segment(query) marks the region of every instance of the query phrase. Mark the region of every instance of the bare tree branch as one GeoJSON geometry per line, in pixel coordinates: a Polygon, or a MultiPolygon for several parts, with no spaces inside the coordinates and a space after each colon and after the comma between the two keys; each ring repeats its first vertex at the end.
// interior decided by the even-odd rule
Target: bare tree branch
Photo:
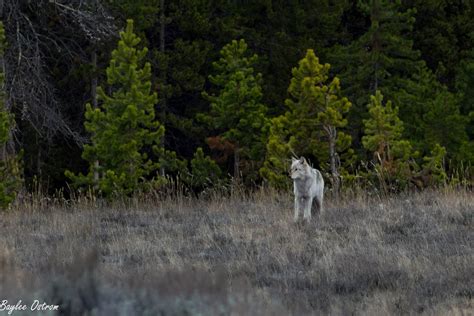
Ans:
{"type": "Polygon", "coordinates": [[[85,62],[89,61],[89,55],[83,48],[88,45],[95,45],[112,37],[116,32],[112,17],[106,11],[99,0],[48,1],[34,1],[0,0],[0,12],[5,26],[8,45],[5,55],[5,62],[6,90],[8,94],[6,106],[14,111],[20,119],[28,121],[38,134],[48,140],[59,134],[72,139],[79,144],[87,141],[80,133],[80,128],[67,120],[67,110],[70,105],[63,104],[53,80],[50,65],[57,54],[71,60],[77,58],[85,62]]]}

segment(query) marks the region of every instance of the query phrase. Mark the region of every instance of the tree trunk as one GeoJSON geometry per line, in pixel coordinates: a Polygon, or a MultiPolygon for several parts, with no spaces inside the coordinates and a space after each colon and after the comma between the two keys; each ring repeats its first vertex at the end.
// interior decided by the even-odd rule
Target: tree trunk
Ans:
{"type": "Polygon", "coordinates": [[[95,47],[91,55],[92,70],[91,87],[91,95],[93,108],[97,108],[98,104],[97,97],[97,87],[98,83],[97,72],[97,53],[95,47]]]}
{"type": "Polygon", "coordinates": [[[240,152],[239,154],[240,149],[238,145],[236,145],[234,149],[234,170],[233,174],[234,178],[234,181],[239,182],[240,182],[240,167],[239,169],[240,162],[240,152]]]}
{"type": "MultiPolygon", "coordinates": [[[[2,161],[6,161],[7,159],[7,148],[8,140],[6,143],[2,144],[1,149],[0,156],[0,160],[2,161]]],[[[7,111],[7,100],[5,88],[6,84],[4,79],[4,81],[1,87],[0,86],[0,91],[4,93],[3,96],[3,101],[4,109],[1,110],[7,111]]],[[[0,54],[0,70],[4,75],[5,73],[5,61],[3,55],[4,54],[0,54]]]]}
{"type": "Polygon", "coordinates": [[[38,184],[40,184],[42,180],[42,147],[37,133],[36,136],[36,144],[35,144],[37,148],[36,167],[36,176],[38,180],[38,184]]]}
{"type": "MultiPolygon", "coordinates": [[[[0,54],[0,69],[1,71],[4,75],[4,81],[0,89],[3,93],[4,91],[3,99],[5,111],[7,111],[7,105],[6,88],[5,90],[6,85],[5,80],[6,80],[5,75],[5,63],[4,54],[0,54]]],[[[8,142],[4,144],[2,144],[0,151],[0,160],[2,161],[6,161],[8,156],[7,153],[7,146],[8,142]]],[[[3,22],[3,9],[4,1],[0,0],[0,18],[3,22]]]]}
{"type": "MultiPolygon", "coordinates": [[[[379,81],[378,75],[379,63],[379,52],[382,50],[381,45],[379,33],[380,32],[380,28],[379,24],[377,24],[377,28],[372,38],[372,50],[370,54],[372,55],[376,54],[376,58],[374,66],[374,95],[378,89],[379,81]]],[[[377,23],[380,21],[380,8],[378,2],[374,2],[371,13],[372,27],[376,21],[377,23]]]]}
{"type": "MultiPolygon", "coordinates": [[[[97,54],[95,46],[94,48],[91,55],[92,70],[91,87],[91,91],[92,105],[94,109],[98,107],[97,92],[98,79],[97,76],[97,54]]],[[[99,178],[99,161],[95,159],[94,164],[94,168],[93,177],[95,186],[98,186],[99,178]]]]}
{"type": "MultiPolygon", "coordinates": [[[[160,51],[163,57],[165,53],[165,30],[166,32],[165,23],[166,25],[165,16],[165,0],[160,0],[160,51]]],[[[165,121],[167,104],[166,95],[161,95],[161,109],[160,114],[161,124],[164,124],[165,121]]],[[[166,72],[162,69],[161,78],[162,92],[166,85],[166,72]]],[[[163,134],[160,141],[161,146],[164,148],[165,142],[165,135],[163,134]]],[[[164,167],[160,167],[160,172],[161,176],[165,176],[165,171],[164,167]]]]}
{"type": "Polygon", "coordinates": [[[330,161],[330,165],[332,180],[333,191],[336,198],[338,198],[339,194],[340,185],[340,181],[338,169],[338,159],[336,149],[337,131],[334,126],[329,126],[327,127],[329,143],[330,161]]]}

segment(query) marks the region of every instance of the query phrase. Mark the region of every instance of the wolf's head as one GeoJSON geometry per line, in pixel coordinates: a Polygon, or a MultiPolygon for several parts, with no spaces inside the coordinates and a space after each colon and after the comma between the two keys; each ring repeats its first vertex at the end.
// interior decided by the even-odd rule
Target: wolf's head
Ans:
{"type": "Polygon", "coordinates": [[[300,159],[292,158],[291,168],[290,172],[290,176],[293,180],[298,179],[302,179],[306,177],[308,173],[308,170],[309,166],[305,158],[301,157],[300,159]]]}

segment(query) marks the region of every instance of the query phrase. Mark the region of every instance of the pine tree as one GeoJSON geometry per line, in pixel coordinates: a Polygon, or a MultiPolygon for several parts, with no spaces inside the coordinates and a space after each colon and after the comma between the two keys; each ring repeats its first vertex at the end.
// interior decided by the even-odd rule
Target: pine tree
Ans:
{"type": "MultiPolygon", "coordinates": [[[[456,90],[460,97],[460,111],[462,115],[467,116],[471,115],[471,113],[474,113],[474,89],[471,88],[474,86],[474,49],[471,53],[473,56],[470,58],[461,62],[456,77],[456,90]]],[[[474,141],[474,120],[471,120],[467,127],[467,132],[470,139],[474,141]]]]}
{"type": "Polygon", "coordinates": [[[286,161],[291,151],[316,158],[323,169],[329,169],[331,174],[333,190],[337,195],[339,189],[340,173],[340,160],[339,153],[349,149],[351,142],[351,138],[340,130],[347,125],[347,120],[344,116],[350,109],[351,104],[340,92],[340,83],[337,77],[329,81],[329,64],[321,65],[313,50],[309,49],[305,57],[299,62],[299,66],[292,69],[292,77],[288,91],[291,97],[285,103],[288,110],[283,116],[273,119],[267,146],[267,156],[261,174],[274,185],[282,187],[283,173],[287,168],[286,161]]]}
{"type": "MultiPolygon", "coordinates": [[[[269,184],[276,188],[285,189],[289,186],[289,179],[287,174],[288,166],[293,149],[290,147],[290,143],[296,147],[295,138],[290,138],[293,130],[291,122],[291,112],[286,112],[285,114],[271,119],[269,134],[266,146],[266,157],[263,166],[260,170],[260,175],[267,180],[269,184]]],[[[302,154],[306,154],[301,151],[297,151],[302,154]]]]}
{"type": "Polygon", "coordinates": [[[371,21],[368,29],[361,37],[344,47],[335,48],[334,60],[336,67],[336,71],[340,72],[341,78],[346,86],[345,91],[357,105],[365,105],[367,101],[367,95],[374,94],[376,90],[381,90],[385,95],[393,91],[401,79],[409,78],[410,74],[414,72],[419,63],[420,53],[413,49],[413,41],[405,35],[412,31],[414,20],[413,16],[415,11],[410,9],[404,12],[401,11],[401,6],[398,1],[380,0],[359,1],[359,9],[371,21]]]}
{"type": "Polygon", "coordinates": [[[198,147],[190,164],[191,166],[191,172],[188,179],[184,179],[196,190],[201,190],[207,187],[213,186],[219,183],[220,178],[221,174],[221,170],[214,160],[204,154],[202,147],[198,147]]]}
{"type": "Polygon", "coordinates": [[[462,92],[457,94],[449,91],[446,86],[438,82],[434,74],[427,67],[423,65],[412,76],[413,80],[407,81],[403,89],[396,92],[395,97],[400,110],[399,115],[404,123],[404,138],[409,139],[415,149],[424,155],[428,155],[434,146],[438,144],[446,148],[448,157],[455,160],[456,164],[465,159],[463,156],[469,156],[467,127],[469,123],[467,117],[461,113],[461,107],[466,106],[462,92]]]}
{"type": "Polygon", "coordinates": [[[431,151],[429,156],[423,157],[423,169],[422,173],[429,173],[431,177],[431,182],[435,184],[441,184],[445,183],[448,177],[447,177],[444,160],[447,152],[446,149],[438,144],[436,144],[431,151]]]}
{"type": "Polygon", "coordinates": [[[74,176],[70,171],[66,173],[78,185],[93,186],[107,196],[114,194],[129,194],[144,187],[148,178],[155,176],[159,164],[151,160],[151,156],[155,153],[160,159],[164,154],[164,149],[159,145],[160,139],[164,132],[164,127],[155,119],[154,106],[157,102],[157,94],[151,92],[151,65],[143,62],[147,52],[147,47],[139,49],[140,38],[133,33],[133,20],[128,20],[126,30],[120,33],[120,39],[117,47],[112,53],[112,57],[107,72],[107,80],[112,92],[109,96],[102,87],[98,88],[98,98],[100,106],[94,109],[90,104],[86,104],[85,123],[86,130],[91,133],[91,143],[84,146],[83,158],[90,163],[89,173],[85,175],[74,176]],[[99,160],[99,179],[97,183],[93,177],[95,160],[99,160]]]}
{"type": "MultiPolygon", "coordinates": [[[[375,94],[376,90],[380,90],[385,96],[394,101],[398,101],[395,96],[397,91],[405,89],[406,84],[412,81],[412,74],[416,72],[423,63],[420,59],[420,53],[413,48],[413,42],[410,37],[413,27],[415,10],[410,9],[403,11],[399,1],[381,0],[366,0],[358,2],[358,9],[363,16],[370,20],[370,24],[367,30],[358,38],[347,45],[334,47],[329,57],[334,66],[335,71],[340,77],[343,84],[343,92],[354,104],[349,115],[350,128],[357,144],[363,128],[363,118],[367,117],[366,106],[369,101],[369,96],[375,94]]],[[[400,108],[402,103],[395,102],[400,108]]]]}
{"type": "Polygon", "coordinates": [[[7,208],[14,199],[21,186],[20,167],[19,157],[8,153],[6,148],[9,141],[14,123],[13,115],[6,107],[5,100],[6,90],[5,92],[4,54],[6,46],[5,30],[2,22],[0,20],[0,58],[1,62],[0,67],[0,146],[1,154],[0,167],[0,208],[7,208]]]}
{"type": "MultiPolygon", "coordinates": [[[[158,43],[151,51],[151,61],[156,73],[154,77],[155,86],[160,96],[156,109],[160,120],[167,130],[162,140],[166,147],[172,147],[180,157],[191,159],[195,148],[204,145],[205,136],[205,129],[195,121],[196,113],[207,110],[207,103],[201,96],[209,72],[210,60],[214,57],[210,56],[211,48],[221,46],[216,39],[215,33],[221,33],[212,29],[211,18],[216,5],[210,2],[205,3],[193,0],[182,0],[168,1],[160,0],[160,7],[159,22],[155,28],[150,29],[150,33],[157,33],[150,37],[158,43]],[[210,41],[214,41],[215,45],[210,41]]],[[[219,51],[215,48],[213,54],[217,55],[219,51]]]]}
{"type": "Polygon", "coordinates": [[[416,19],[413,30],[414,45],[420,50],[423,59],[426,63],[430,70],[436,73],[437,79],[451,89],[454,83],[453,79],[456,71],[468,51],[474,47],[473,35],[474,25],[474,4],[470,1],[457,1],[435,0],[430,1],[420,0],[413,0],[411,1],[404,1],[403,5],[412,7],[416,10],[415,17],[416,19]]]}
{"type": "Polygon", "coordinates": [[[157,16],[159,11],[160,11],[159,0],[107,0],[108,7],[113,10],[115,15],[123,18],[123,20],[128,19],[134,20],[134,31],[139,34],[152,27],[155,25],[157,16]]]}
{"type": "MultiPolygon", "coordinates": [[[[359,141],[358,135],[363,127],[363,119],[367,117],[365,105],[370,101],[366,98],[379,90],[399,108],[398,116],[405,123],[402,138],[409,140],[413,148],[426,156],[437,142],[446,148],[449,157],[453,158],[467,155],[469,145],[463,132],[466,122],[459,114],[459,102],[456,96],[446,88],[420,58],[420,52],[414,48],[413,36],[416,10],[404,7],[400,1],[376,0],[359,1],[358,10],[370,19],[370,26],[364,34],[348,45],[334,48],[333,58],[344,85],[344,91],[355,104],[348,119],[355,137],[356,146],[359,141]]],[[[440,6],[429,3],[430,9],[440,6]]],[[[426,38],[424,42],[429,42],[434,38],[426,38]]],[[[444,47],[448,52],[451,47],[444,47]]]]}
{"type": "Polygon", "coordinates": [[[383,180],[394,181],[404,181],[405,184],[409,180],[410,172],[409,159],[416,155],[413,151],[409,141],[402,139],[403,129],[403,123],[398,116],[398,108],[393,106],[390,100],[383,106],[383,96],[381,92],[377,90],[376,94],[370,97],[370,104],[368,105],[369,113],[369,119],[364,120],[364,126],[365,136],[362,137],[362,143],[365,148],[373,154],[377,172],[383,176],[383,180]]]}
{"type": "Polygon", "coordinates": [[[471,58],[461,62],[456,79],[456,88],[459,99],[459,113],[465,120],[466,124],[465,128],[468,140],[462,143],[459,153],[459,159],[467,162],[472,166],[474,166],[474,92],[472,88],[474,85],[474,51],[473,49],[471,58]]]}
{"type": "Polygon", "coordinates": [[[209,66],[210,62],[209,52],[213,46],[210,39],[215,40],[210,20],[216,5],[212,3],[192,0],[176,0],[172,1],[158,0],[120,0],[110,1],[110,7],[116,12],[119,17],[141,18],[135,21],[134,29],[149,44],[150,51],[149,56],[153,71],[152,75],[153,89],[160,96],[155,108],[156,116],[164,127],[166,131],[161,140],[164,147],[175,150],[161,167],[159,172],[169,174],[177,171],[169,168],[175,168],[176,158],[191,158],[196,147],[204,143],[204,129],[196,124],[194,119],[196,114],[206,108],[206,104],[200,96],[206,81],[206,75],[204,69],[209,66]]]}
{"type": "MultiPolygon", "coordinates": [[[[208,124],[224,140],[231,142],[234,146],[234,178],[239,179],[242,159],[257,161],[263,156],[265,135],[264,135],[267,122],[266,117],[267,107],[262,103],[261,74],[255,72],[253,67],[257,60],[257,55],[248,56],[247,45],[243,39],[239,41],[235,40],[223,47],[221,51],[221,58],[213,64],[216,74],[209,76],[210,81],[218,88],[218,92],[214,94],[203,93],[204,97],[210,102],[210,113],[198,115],[198,119],[208,124]]],[[[252,173],[245,176],[253,176],[252,173]]]]}
{"type": "Polygon", "coordinates": [[[301,57],[301,52],[310,47],[322,54],[324,48],[332,45],[345,36],[345,32],[340,27],[343,10],[350,2],[343,0],[327,1],[313,0],[284,2],[278,1],[258,1],[246,2],[244,6],[240,1],[225,1],[224,12],[232,12],[233,23],[229,23],[229,32],[232,32],[234,37],[245,37],[249,46],[258,48],[261,53],[259,66],[265,79],[263,83],[264,97],[265,102],[273,112],[281,114],[282,109],[281,105],[287,97],[288,82],[291,78],[291,70],[301,57]]]}
{"type": "Polygon", "coordinates": [[[456,157],[458,161],[463,160],[459,155],[461,146],[468,141],[466,130],[468,119],[460,114],[459,107],[459,99],[455,94],[450,92],[445,88],[443,88],[428,105],[429,105],[426,112],[423,117],[424,121],[424,141],[426,146],[432,147],[438,144],[446,148],[447,152],[450,153],[452,158],[456,157]]]}
{"type": "Polygon", "coordinates": [[[393,94],[399,109],[398,115],[402,119],[404,127],[404,137],[409,138],[417,150],[423,151],[426,149],[425,142],[426,125],[424,119],[424,115],[429,109],[431,104],[442,87],[436,79],[433,73],[422,63],[412,75],[411,80],[404,81],[404,87],[393,94]]]}

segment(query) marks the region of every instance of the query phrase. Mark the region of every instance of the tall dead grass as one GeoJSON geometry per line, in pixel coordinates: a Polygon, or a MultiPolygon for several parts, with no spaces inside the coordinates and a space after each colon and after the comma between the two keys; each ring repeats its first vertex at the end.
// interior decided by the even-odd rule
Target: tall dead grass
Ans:
{"type": "Polygon", "coordinates": [[[248,194],[241,192],[225,195],[209,193],[205,198],[198,199],[179,195],[161,195],[104,203],[90,198],[78,199],[72,201],[31,199],[7,213],[0,214],[0,299],[27,301],[40,298],[50,304],[59,304],[63,314],[81,315],[152,314],[173,315],[206,314],[245,315],[360,314],[415,314],[460,315],[473,313],[474,273],[474,195],[470,191],[445,189],[386,197],[370,196],[362,192],[349,193],[340,201],[327,200],[324,214],[319,218],[315,216],[310,224],[292,223],[292,197],[287,194],[262,190],[248,194]]]}

